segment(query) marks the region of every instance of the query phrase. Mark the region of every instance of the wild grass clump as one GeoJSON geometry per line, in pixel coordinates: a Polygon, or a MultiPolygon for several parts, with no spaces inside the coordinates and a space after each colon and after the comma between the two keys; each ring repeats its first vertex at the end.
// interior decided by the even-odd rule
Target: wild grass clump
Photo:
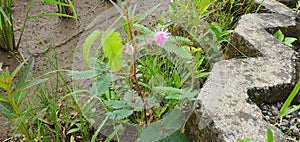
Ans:
{"type": "Polygon", "coordinates": [[[63,18],[72,18],[78,20],[78,18],[76,10],[74,4],[74,0],[43,0],[43,2],[47,2],[48,3],[57,5],[58,11],[57,13],[48,13],[36,15],[39,17],[48,16],[55,16],[55,17],[57,16],[63,18]]]}
{"type": "Polygon", "coordinates": [[[10,127],[15,129],[14,133],[6,140],[31,141],[53,141],[80,140],[89,141],[92,136],[90,135],[94,133],[93,129],[83,116],[80,108],[72,96],[73,93],[68,85],[66,80],[63,76],[64,71],[60,70],[57,64],[57,57],[55,54],[55,60],[48,56],[50,66],[52,66],[54,71],[49,70],[49,72],[36,78],[32,69],[34,65],[34,60],[28,62],[27,60],[18,66],[14,71],[10,73],[7,68],[0,70],[0,114],[10,120],[10,127]],[[18,74],[20,74],[17,82],[13,81],[18,74]]]}
{"type": "MultiPolygon", "coordinates": [[[[91,98],[96,98],[100,100],[101,112],[99,117],[105,117],[98,129],[99,131],[106,126],[109,120],[113,122],[117,122],[114,127],[122,127],[126,123],[133,125],[139,129],[143,130],[139,135],[140,141],[155,141],[165,139],[170,139],[173,134],[181,131],[185,118],[184,113],[188,113],[185,108],[189,102],[193,101],[198,93],[201,85],[199,80],[203,80],[208,76],[207,69],[202,67],[207,63],[206,58],[201,49],[193,47],[193,41],[183,35],[173,35],[168,32],[168,25],[163,25],[159,24],[153,27],[147,27],[139,23],[149,14],[154,11],[158,6],[154,7],[143,15],[139,14],[135,15],[136,7],[130,6],[126,9],[122,9],[115,4],[116,9],[119,11],[120,15],[112,25],[104,31],[100,29],[95,31],[88,37],[83,45],[83,56],[89,70],[81,71],[72,71],[68,74],[75,80],[89,79],[94,81],[91,88],[88,92],[91,98]],[[121,23],[126,34],[122,36],[114,27],[118,21],[121,23]],[[101,41],[99,48],[95,49],[91,46],[101,37],[101,41]],[[151,134],[157,134],[155,137],[151,134]]],[[[202,42],[202,39],[197,38],[196,42],[202,42]]]]}
{"type": "Polygon", "coordinates": [[[30,111],[33,111],[28,108],[22,109],[21,107],[24,103],[24,99],[29,96],[28,95],[28,89],[43,82],[47,80],[48,79],[36,79],[32,78],[32,73],[31,75],[30,69],[32,66],[32,64],[28,64],[25,68],[17,83],[13,83],[13,81],[16,76],[22,68],[25,65],[26,61],[22,63],[11,73],[9,72],[7,68],[1,71],[0,72],[0,89],[4,91],[4,92],[0,94],[0,113],[4,115],[7,118],[16,122],[16,130],[20,130],[24,136],[27,140],[32,140],[33,132],[31,128],[30,127],[28,118],[29,117],[25,115],[30,111]]]}
{"type": "Polygon", "coordinates": [[[17,47],[15,43],[14,29],[13,25],[12,12],[12,0],[0,0],[0,38],[0,48],[7,51],[16,51],[17,49],[17,47]]]}
{"type": "Polygon", "coordinates": [[[61,17],[73,18],[77,20],[78,20],[77,14],[74,6],[74,2],[71,0],[63,0],[59,1],[51,0],[44,0],[44,2],[46,2],[57,5],[59,10],[59,13],[47,13],[30,16],[29,14],[35,1],[36,0],[32,0],[28,9],[25,15],[24,21],[18,41],[16,41],[13,18],[13,8],[12,10],[13,1],[11,0],[0,0],[0,6],[1,4],[0,11],[0,49],[7,51],[13,52],[17,52],[19,46],[22,39],[23,33],[28,19],[33,18],[50,16],[61,17]]]}

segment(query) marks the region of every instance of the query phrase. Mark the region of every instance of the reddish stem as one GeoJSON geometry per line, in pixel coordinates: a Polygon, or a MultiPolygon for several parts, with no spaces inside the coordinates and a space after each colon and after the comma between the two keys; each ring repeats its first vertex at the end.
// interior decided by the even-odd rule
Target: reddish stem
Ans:
{"type": "Polygon", "coordinates": [[[136,86],[137,87],[139,96],[140,96],[143,103],[142,110],[144,117],[145,124],[147,124],[146,107],[146,105],[143,93],[140,85],[139,84],[138,80],[136,76],[136,62],[137,46],[135,44],[132,31],[131,25],[131,21],[128,16],[128,14],[125,14],[126,17],[128,21],[128,26],[130,38],[132,45],[134,48],[133,60],[132,73],[130,75],[130,79],[131,77],[130,81],[133,78],[135,82],[136,86]]]}

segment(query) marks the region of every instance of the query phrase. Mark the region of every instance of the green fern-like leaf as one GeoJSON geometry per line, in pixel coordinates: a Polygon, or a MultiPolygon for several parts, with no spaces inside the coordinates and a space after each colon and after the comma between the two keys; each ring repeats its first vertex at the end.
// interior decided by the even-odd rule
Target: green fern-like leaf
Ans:
{"type": "Polygon", "coordinates": [[[116,110],[112,112],[108,112],[107,114],[110,118],[111,119],[116,120],[120,120],[125,118],[129,116],[133,113],[133,110],[125,109],[119,109],[121,110],[116,110]]]}
{"type": "Polygon", "coordinates": [[[184,59],[191,60],[192,58],[192,57],[188,52],[181,48],[176,46],[176,45],[173,44],[169,42],[166,42],[163,47],[167,52],[171,52],[176,54],[178,56],[184,59]]]}
{"type": "Polygon", "coordinates": [[[104,54],[108,59],[109,61],[108,60],[111,70],[114,72],[116,72],[120,70],[122,66],[122,54],[123,50],[122,45],[122,40],[119,33],[114,31],[115,30],[110,30],[102,36],[102,39],[101,44],[103,48],[104,54]]]}
{"type": "Polygon", "coordinates": [[[158,87],[154,87],[153,90],[154,91],[155,91],[163,93],[178,94],[182,94],[183,90],[182,92],[182,89],[181,89],[170,87],[156,86],[158,87]]]}
{"type": "Polygon", "coordinates": [[[77,80],[84,79],[88,79],[96,77],[98,74],[95,70],[87,70],[83,71],[70,71],[68,72],[68,76],[69,76],[73,79],[77,80]]]}
{"type": "Polygon", "coordinates": [[[180,36],[173,36],[175,37],[171,37],[170,39],[175,41],[181,44],[185,44],[190,45],[191,44],[191,40],[190,40],[187,38],[180,36]]]}
{"type": "Polygon", "coordinates": [[[104,75],[100,77],[95,81],[97,82],[94,82],[91,90],[90,93],[93,96],[100,96],[107,91],[109,91],[109,89],[111,82],[112,79],[111,74],[108,74],[104,75]]]}
{"type": "Polygon", "coordinates": [[[154,34],[154,32],[148,28],[140,24],[134,24],[134,27],[138,29],[139,31],[140,32],[141,32],[146,35],[149,34],[154,34]]]}
{"type": "Polygon", "coordinates": [[[135,111],[142,111],[142,108],[143,104],[141,99],[138,95],[137,93],[134,93],[130,91],[128,92],[126,92],[124,96],[124,100],[128,106],[129,106],[133,108],[134,108],[135,111]],[[132,102],[132,97],[134,97],[135,102],[132,102]]]}
{"type": "Polygon", "coordinates": [[[88,66],[89,67],[90,67],[89,58],[90,54],[90,50],[92,45],[95,41],[101,37],[102,33],[101,31],[97,30],[96,30],[90,34],[86,39],[83,45],[83,53],[84,59],[86,63],[88,66]]]}
{"type": "Polygon", "coordinates": [[[18,89],[13,92],[13,95],[15,95],[30,88],[34,86],[42,83],[48,80],[47,78],[43,79],[35,79],[27,82],[18,89]]]}
{"type": "Polygon", "coordinates": [[[98,72],[109,72],[110,70],[109,65],[107,63],[103,62],[103,60],[97,58],[91,57],[90,60],[90,67],[98,72]]]}
{"type": "Polygon", "coordinates": [[[108,100],[110,101],[105,101],[105,104],[110,107],[114,109],[120,109],[125,107],[125,105],[126,107],[125,102],[116,100],[108,100]]]}

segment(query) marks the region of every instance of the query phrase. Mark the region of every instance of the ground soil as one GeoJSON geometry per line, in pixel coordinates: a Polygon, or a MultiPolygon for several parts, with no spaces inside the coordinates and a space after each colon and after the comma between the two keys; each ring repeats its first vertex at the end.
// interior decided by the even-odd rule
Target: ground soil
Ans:
{"type": "MultiPolygon", "coordinates": [[[[46,73],[50,68],[49,59],[54,60],[57,54],[59,67],[63,69],[71,69],[72,65],[74,50],[76,47],[80,37],[87,25],[93,21],[97,16],[112,6],[110,3],[105,0],[75,0],[75,5],[77,13],[79,17],[79,21],[77,22],[73,19],[65,19],[57,17],[46,17],[29,19],[26,25],[20,48],[18,49],[24,58],[33,57],[35,58],[35,64],[34,71],[38,74],[46,73]]],[[[30,4],[31,0],[13,0],[14,11],[13,15],[15,31],[18,39],[24,20],[25,14],[30,4]]],[[[56,5],[47,4],[36,0],[29,15],[35,15],[43,13],[54,13],[58,11],[56,5]]],[[[0,50],[0,60],[3,64],[3,67],[7,67],[12,71],[19,63],[12,55],[4,51],[0,50]]],[[[12,130],[9,128],[9,124],[7,119],[0,115],[0,141],[3,141],[11,136],[12,130]]]]}

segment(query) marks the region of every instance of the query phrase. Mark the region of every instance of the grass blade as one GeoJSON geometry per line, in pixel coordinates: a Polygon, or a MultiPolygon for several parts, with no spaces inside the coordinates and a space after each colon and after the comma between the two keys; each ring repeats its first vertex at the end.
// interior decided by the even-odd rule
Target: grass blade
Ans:
{"type": "Polygon", "coordinates": [[[286,111],[290,105],[293,99],[294,99],[298,92],[300,88],[300,79],[296,85],[287,99],[281,108],[280,112],[279,117],[283,117],[283,115],[286,111]]]}
{"type": "Polygon", "coordinates": [[[5,11],[4,11],[2,7],[0,7],[0,12],[4,17],[11,26],[12,24],[5,11]]]}
{"type": "Polygon", "coordinates": [[[63,17],[76,19],[76,17],[68,15],[69,14],[57,13],[46,13],[44,14],[40,14],[32,16],[27,17],[29,18],[33,18],[46,17],[63,17]]]}
{"type": "Polygon", "coordinates": [[[46,2],[50,4],[56,4],[57,5],[69,7],[71,5],[69,5],[65,3],[53,0],[43,0],[43,2],[46,2]]]}
{"type": "Polygon", "coordinates": [[[104,125],[107,121],[108,120],[108,116],[107,115],[101,124],[98,128],[97,130],[94,134],[91,140],[91,142],[95,142],[98,135],[100,131],[104,125]]]}
{"type": "Polygon", "coordinates": [[[272,132],[270,128],[267,128],[267,142],[274,142],[274,137],[272,132]]]}
{"type": "Polygon", "coordinates": [[[12,81],[17,74],[27,61],[29,59],[26,59],[26,60],[16,67],[16,68],[12,73],[10,77],[10,81],[11,79],[12,81]]]}

